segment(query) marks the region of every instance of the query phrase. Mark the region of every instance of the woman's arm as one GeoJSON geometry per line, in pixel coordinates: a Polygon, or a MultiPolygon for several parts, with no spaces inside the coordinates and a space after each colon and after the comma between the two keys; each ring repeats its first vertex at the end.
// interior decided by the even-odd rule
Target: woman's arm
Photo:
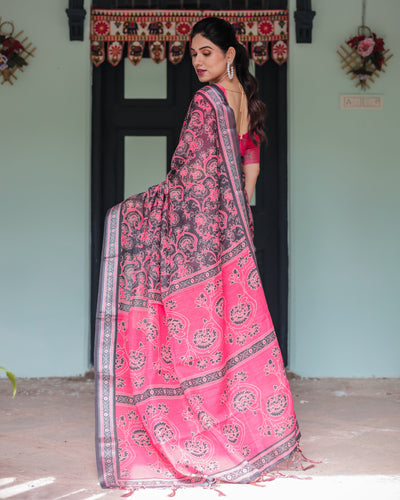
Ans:
{"type": "Polygon", "coordinates": [[[245,189],[248,196],[249,204],[253,196],[256,183],[259,174],[260,168],[260,163],[250,163],[248,164],[243,164],[242,168],[245,178],[245,189]]]}
{"type": "MultiPolygon", "coordinates": [[[[260,171],[260,144],[258,143],[254,144],[250,137],[248,137],[244,153],[243,152],[242,170],[244,174],[245,178],[245,189],[250,203],[253,196],[254,191],[256,184],[257,179],[260,171]]],[[[257,135],[256,140],[259,139],[257,135]]]]}

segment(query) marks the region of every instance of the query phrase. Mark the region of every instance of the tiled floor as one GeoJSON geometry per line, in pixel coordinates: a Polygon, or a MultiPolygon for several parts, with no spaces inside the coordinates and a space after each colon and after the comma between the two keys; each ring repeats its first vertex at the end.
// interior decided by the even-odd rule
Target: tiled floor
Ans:
{"type": "MultiPolygon", "coordinates": [[[[302,431],[302,448],[307,457],[322,460],[321,464],[301,475],[312,480],[279,479],[258,487],[250,485],[225,485],[219,489],[229,498],[274,499],[359,499],[400,500],[400,379],[305,379],[291,378],[291,384],[298,418],[302,431]]],[[[50,499],[87,500],[121,498],[123,491],[103,490],[98,485],[93,443],[94,439],[93,379],[19,379],[17,397],[11,400],[11,387],[7,380],[0,379],[0,499],[50,499]]],[[[176,499],[217,498],[217,491],[196,488],[177,490],[176,499]]],[[[168,499],[171,490],[139,490],[134,493],[134,499],[168,499]]]]}

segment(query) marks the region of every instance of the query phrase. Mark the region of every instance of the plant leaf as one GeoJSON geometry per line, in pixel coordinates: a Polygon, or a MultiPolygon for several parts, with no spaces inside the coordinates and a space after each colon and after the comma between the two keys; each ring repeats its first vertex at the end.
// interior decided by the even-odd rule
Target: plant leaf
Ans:
{"type": "Polygon", "coordinates": [[[13,398],[15,397],[17,389],[17,385],[16,380],[14,374],[3,367],[0,367],[0,369],[5,371],[7,376],[11,382],[13,387],[13,398]]]}

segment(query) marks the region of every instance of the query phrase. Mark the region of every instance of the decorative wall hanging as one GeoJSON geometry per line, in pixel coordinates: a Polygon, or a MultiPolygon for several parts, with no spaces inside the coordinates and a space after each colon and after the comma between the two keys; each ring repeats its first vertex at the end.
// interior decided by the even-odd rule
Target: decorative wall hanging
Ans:
{"type": "Polygon", "coordinates": [[[220,17],[230,22],[234,27],[239,41],[249,49],[249,54],[258,65],[264,64],[268,59],[268,46],[271,45],[271,58],[279,65],[285,63],[288,58],[288,10],[226,11],[183,10],[151,10],[129,9],[124,10],[106,9],[91,9],[91,58],[94,65],[99,66],[107,59],[109,63],[115,66],[121,61],[125,44],[127,44],[127,57],[135,65],[141,61],[146,42],[148,43],[150,56],[154,62],[159,63],[167,57],[174,64],[178,64],[182,60],[192,27],[196,22],[205,17],[214,16],[220,17]]]}
{"type": "Polygon", "coordinates": [[[33,56],[35,49],[31,43],[27,43],[28,37],[26,37],[20,41],[23,31],[20,31],[14,38],[14,23],[7,21],[2,22],[2,18],[0,16],[0,74],[2,77],[1,85],[7,82],[13,85],[13,79],[17,80],[16,71],[18,70],[23,71],[23,67],[28,65],[27,58],[33,56]]]}
{"type": "Polygon", "coordinates": [[[342,63],[342,67],[351,78],[356,83],[356,87],[360,87],[364,90],[369,89],[371,83],[375,83],[374,77],[380,78],[380,72],[385,73],[385,68],[389,60],[394,55],[390,53],[390,49],[385,49],[383,38],[377,36],[369,27],[365,25],[365,13],[366,1],[363,0],[362,25],[358,27],[358,34],[345,41],[345,45],[341,45],[337,52],[341,59],[342,63]]]}

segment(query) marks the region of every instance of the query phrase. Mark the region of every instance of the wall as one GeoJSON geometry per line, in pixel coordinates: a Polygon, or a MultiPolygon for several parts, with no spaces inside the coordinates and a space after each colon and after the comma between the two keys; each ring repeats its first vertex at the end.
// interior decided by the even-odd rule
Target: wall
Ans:
{"type": "Polygon", "coordinates": [[[0,16],[15,23],[15,34],[21,29],[37,49],[24,73],[18,72],[18,79],[13,86],[6,83],[0,87],[1,135],[0,225],[2,238],[0,268],[1,283],[0,294],[0,366],[6,366],[18,376],[53,376],[82,374],[89,367],[89,267],[90,167],[90,68],[88,36],[88,14],[85,30],[85,42],[70,42],[67,16],[65,12],[68,2],[57,0],[1,0],[0,16]]]}
{"type": "MultiPolygon", "coordinates": [[[[368,0],[367,21],[384,39],[395,55],[387,71],[369,92],[384,95],[384,111],[340,111],[339,94],[358,93],[341,69],[336,51],[340,43],[355,31],[361,16],[361,0],[313,1],[316,12],[312,45],[295,45],[293,23],[289,69],[289,93],[290,329],[289,360],[291,369],[303,376],[400,376],[400,337],[398,316],[400,236],[398,219],[400,176],[398,145],[400,134],[399,64],[400,44],[398,25],[400,6],[399,0],[385,0],[383,9],[379,0],[368,0]]],[[[21,376],[75,375],[85,372],[89,365],[89,320],[90,176],[90,73],[87,14],[84,42],[70,42],[65,11],[68,2],[56,0],[2,0],[0,17],[14,21],[17,30],[22,29],[37,48],[35,56],[13,87],[5,83],[0,88],[1,132],[0,220],[2,240],[0,266],[1,287],[0,292],[0,363],[21,376]]],[[[296,1],[290,0],[292,19],[296,1]]]]}
{"type": "MultiPolygon", "coordinates": [[[[289,74],[289,122],[290,304],[290,369],[303,376],[334,377],[400,376],[400,327],[398,302],[400,297],[400,235],[399,224],[400,202],[400,159],[399,150],[400,128],[400,70],[399,66],[400,38],[398,27],[400,4],[397,0],[368,0],[366,21],[394,53],[386,73],[365,93],[384,95],[384,109],[380,111],[363,110],[345,111],[339,108],[339,94],[360,94],[340,67],[340,60],[336,52],[342,42],[355,33],[361,21],[361,0],[312,1],[316,13],[312,44],[295,44],[295,25],[292,19],[289,74]]],[[[292,14],[297,2],[290,0],[292,14]]]]}

